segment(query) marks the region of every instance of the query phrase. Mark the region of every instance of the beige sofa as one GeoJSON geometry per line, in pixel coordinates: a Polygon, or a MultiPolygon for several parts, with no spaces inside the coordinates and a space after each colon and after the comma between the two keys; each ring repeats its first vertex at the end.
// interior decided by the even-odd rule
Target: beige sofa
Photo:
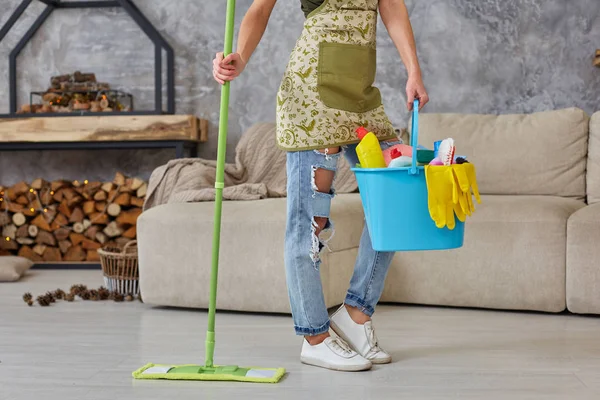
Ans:
{"type": "MultiPolygon", "coordinates": [[[[600,313],[600,207],[600,112],[591,119],[581,110],[569,109],[528,115],[483,116],[477,115],[422,114],[420,144],[427,145],[442,137],[454,137],[460,152],[476,164],[483,201],[467,224],[464,248],[452,251],[397,253],[390,270],[382,301],[391,302],[554,312],[569,310],[576,313],[600,313]]],[[[224,203],[218,305],[219,309],[289,313],[289,308],[283,262],[285,219],[285,198],[247,202],[228,202],[224,203]]],[[[207,308],[212,237],[213,203],[161,205],[145,212],[138,221],[141,288],[145,302],[156,305],[207,308]]],[[[336,196],[332,210],[332,218],[336,225],[336,235],[330,244],[332,252],[323,252],[322,277],[327,306],[334,307],[342,302],[352,271],[363,224],[363,211],[358,193],[336,196]]],[[[397,212],[403,212],[400,199],[397,212]]]]}

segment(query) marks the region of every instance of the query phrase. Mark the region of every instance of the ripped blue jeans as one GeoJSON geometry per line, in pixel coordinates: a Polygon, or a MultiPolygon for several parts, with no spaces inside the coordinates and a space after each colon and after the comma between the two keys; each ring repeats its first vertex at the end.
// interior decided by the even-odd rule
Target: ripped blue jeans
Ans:
{"type": "MultiPolygon", "coordinates": [[[[320,253],[334,233],[333,221],[328,221],[318,238],[315,234],[317,228],[315,217],[329,218],[331,202],[336,193],[333,187],[329,193],[320,193],[315,183],[315,175],[320,168],[335,172],[339,158],[343,154],[352,166],[357,165],[356,145],[343,146],[339,153],[329,155],[313,150],[287,153],[287,221],[285,243],[285,261],[287,285],[296,335],[314,336],[328,331],[330,324],[328,311],[325,304],[320,273],[320,253]]],[[[372,315],[383,291],[385,279],[394,253],[373,251],[368,229],[365,223],[353,274],[345,300],[345,304],[359,308],[366,315],[372,315]]],[[[401,142],[381,142],[381,147],[385,149],[401,142]]]]}

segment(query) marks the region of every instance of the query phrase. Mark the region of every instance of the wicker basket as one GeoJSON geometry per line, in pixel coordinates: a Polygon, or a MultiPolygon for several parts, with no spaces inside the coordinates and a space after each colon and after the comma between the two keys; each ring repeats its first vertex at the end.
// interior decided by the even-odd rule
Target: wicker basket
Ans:
{"type": "Polygon", "coordinates": [[[138,260],[137,243],[135,240],[126,244],[123,249],[107,247],[98,250],[101,261],[105,284],[108,290],[125,295],[130,294],[137,297],[139,293],[139,279],[138,260]]]}

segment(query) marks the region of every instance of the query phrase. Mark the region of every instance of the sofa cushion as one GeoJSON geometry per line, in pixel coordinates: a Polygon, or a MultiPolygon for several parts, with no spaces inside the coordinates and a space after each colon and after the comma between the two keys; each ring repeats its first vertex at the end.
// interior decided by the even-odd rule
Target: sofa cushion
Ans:
{"type": "Polygon", "coordinates": [[[591,204],[600,202],[600,112],[596,112],[592,117],[590,123],[589,148],[588,152],[587,175],[587,187],[588,203],[591,204]]]}
{"type": "Polygon", "coordinates": [[[565,309],[565,283],[566,227],[569,216],[586,205],[582,201],[546,196],[489,196],[483,196],[483,202],[472,217],[467,221],[464,247],[453,251],[398,253],[395,257],[387,279],[382,301],[421,304],[560,312],[565,309]]]}
{"type": "MultiPolygon", "coordinates": [[[[238,201],[224,202],[221,237],[218,308],[241,311],[272,312],[289,312],[289,305],[284,264],[284,241],[286,225],[286,198],[252,201],[238,201]]],[[[156,305],[201,308],[208,307],[208,292],[210,277],[213,231],[213,216],[214,202],[198,203],[173,203],[157,206],[143,213],[138,220],[138,243],[141,292],[145,302],[156,305]]],[[[358,244],[363,225],[361,203],[359,194],[341,194],[336,197],[332,205],[331,216],[336,228],[336,233],[329,245],[336,255],[338,251],[350,254],[358,244]]],[[[323,288],[327,306],[331,307],[341,303],[355,262],[346,262],[349,257],[331,257],[327,250],[323,250],[321,272],[323,288]],[[341,275],[349,279],[340,279],[341,275]]]]}
{"type": "Polygon", "coordinates": [[[600,238],[600,202],[581,209],[572,215],[568,222],[567,239],[567,279],[566,283],[567,291],[566,296],[568,309],[572,312],[585,314],[589,313],[600,314],[600,246],[598,246],[598,238],[600,238]]]}
{"type": "Polygon", "coordinates": [[[543,112],[525,115],[499,115],[423,114],[420,118],[420,144],[432,148],[434,141],[449,137],[456,139],[457,154],[468,156],[476,165],[480,190],[484,194],[550,195],[584,200],[586,194],[585,181],[589,119],[585,112],[579,109],[572,108],[563,110],[543,112]]]}

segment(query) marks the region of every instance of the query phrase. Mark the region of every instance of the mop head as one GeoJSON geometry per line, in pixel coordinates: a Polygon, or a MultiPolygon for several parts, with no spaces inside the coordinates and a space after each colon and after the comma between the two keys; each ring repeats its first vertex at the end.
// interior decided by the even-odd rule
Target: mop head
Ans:
{"type": "Polygon", "coordinates": [[[285,369],[281,368],[263,368],[251,367],[245,368],[234,366],[217,366],[209,368],[199,365],[182,365],[178,366],[170,365],[160,365],[150,363],[139,369],[132,374],[135,379],[147,379],[154,380],[158,379],[177,380],[227,381],[249,382],[260,383],[278,383],[285,374],[285,369]]]}

